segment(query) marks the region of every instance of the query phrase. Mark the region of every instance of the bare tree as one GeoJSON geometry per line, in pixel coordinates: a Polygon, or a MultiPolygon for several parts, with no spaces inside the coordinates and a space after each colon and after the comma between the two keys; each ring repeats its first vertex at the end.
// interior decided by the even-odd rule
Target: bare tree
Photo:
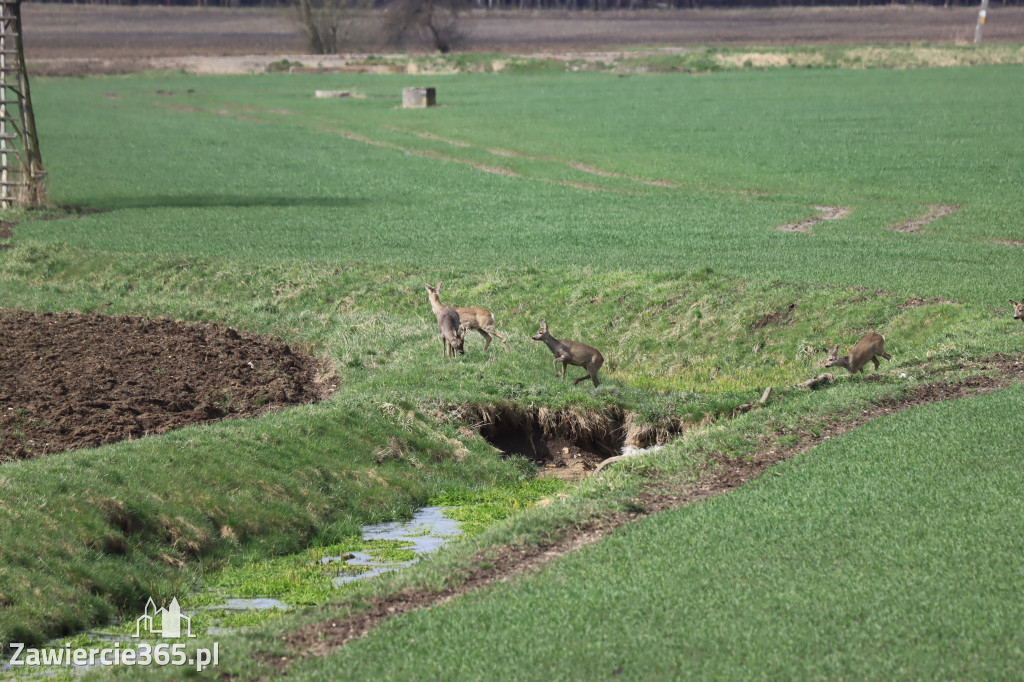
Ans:
{"type": "Polygon", "coordinates": [[[416,42],[429,45],[442,53],[448,53],[456,46],[463,36],[459,28],[459,14],[469,7],[469,0],[395,0],[388,5],[385,16],[385,33],[393,44],[401,46],[411,42],[416,42]]]}
{"type": "Polygon", "coordinates": [[[337,54],[352,38],[352,31],[363,10],[371,6],[371,0],[296,0],[295,6],[297,23],[307,38],[310,51],[316,54],[337,54]]]}

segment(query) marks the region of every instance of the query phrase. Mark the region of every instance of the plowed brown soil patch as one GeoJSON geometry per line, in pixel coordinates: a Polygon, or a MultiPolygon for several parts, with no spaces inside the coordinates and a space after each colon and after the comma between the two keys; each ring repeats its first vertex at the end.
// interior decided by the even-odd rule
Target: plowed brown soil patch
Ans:
{"type": "Polygon", "coordinates": [[[0,463],[155,434],[189,424],[207,423],[230,417],[250,417],[269,410],[322,399],[333,387],[315,359],[279,341],[242,334],[233,329],[211,324],[184,324],[169,320],[71,313],[39,313],[0,309],[0,463]]]}

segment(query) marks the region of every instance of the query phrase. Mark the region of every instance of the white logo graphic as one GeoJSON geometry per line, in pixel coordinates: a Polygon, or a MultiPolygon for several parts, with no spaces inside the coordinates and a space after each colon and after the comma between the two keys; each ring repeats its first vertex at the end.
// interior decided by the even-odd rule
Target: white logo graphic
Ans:
{"type": "Polygon", "coordinates": [[[197,637],[191,633],[191,619],[187,616],[181,615],[180,606],[175,596],[167,608],[157,608],[151,596],[146,605],[144,615],[137,619],[135,638],[142,637],[142,632],[146,632],[166,638],[178,638],[182,636],[181,620],[185,622],[185,637],[190,638],[197,637]],[[159,627],[155,624],[159,621],[159,627]]]}

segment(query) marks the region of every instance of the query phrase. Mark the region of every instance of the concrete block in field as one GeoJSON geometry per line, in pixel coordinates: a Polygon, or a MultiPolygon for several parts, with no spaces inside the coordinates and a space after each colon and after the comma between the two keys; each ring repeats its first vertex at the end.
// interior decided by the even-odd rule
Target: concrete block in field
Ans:
{"type": "Polygon", "coordinates": [[[422,108],[436,106],[436,92],[435,88],[408,87],[403,89],[403,108],[422,108]]]}

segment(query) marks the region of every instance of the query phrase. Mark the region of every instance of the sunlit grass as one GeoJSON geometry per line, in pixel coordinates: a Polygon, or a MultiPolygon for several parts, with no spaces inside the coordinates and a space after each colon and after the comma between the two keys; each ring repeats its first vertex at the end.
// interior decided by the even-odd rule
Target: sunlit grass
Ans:
{"type": "MultiPolygon", "coordinates": [[[[76,310],[212,321],[286,340],[331,362],[342,384],[333,400],[242,423],[225,423],[14,465],[0,470],[0,603],[0,641],[38,641],[138,611],[146,599],[178,596],[244,556],[253,594],[271,589],[270,565],[292,565],[292,583],[316,583],[287,558],[352,537],[363,523],[393,519],[433,499],[468,502],[466,552],[484,541],[534,541],[639,488],[641,479],[614,476],[573,489],[571,504],[543,484],[523,484],[533,470],[521,460],[504,461],[453,417],[461,405],[508,403],[558,409],[629,412],[646,424],[671,420],[692,425],[683,445],[634,464],[637,477],[654,466],[690,481],[702,463],[679,454],[697,443],[742,456],[760,434],[800,424],[806,413],[858,409],[873,398],[902,390],[899,374],[954,370],[964,359],[1024,349],[1024,329],[1008,318],[1007,291],[1019,274],[1020,248],[999,241],[1021,241],[1023,159],[1010,141],[1023,137],[1024,86],[1019,67],[989,67],[969,70],[734,72],[705,77],[553,73],[456,76],[444,79],[434,111],[404,111],[395,105],[406,76],[292,75],[204,78],[174,74],[33,81],[51,201],[104,211],[51,221],[62,209],[10,215],[19,222],[0,259],[2,305],[41,311],[76,310]],[[444,362],[422,284],[442,280],[445,303],[488,306],[510,342],[510,353],[470,335],[467,355],[444,362]],[[828,345],[852,346],[866,331],[884,332],[892,359],[873,383],[856,376],[809,397],[788,387],[819,372],[828,345]],[[548,350],[529,339],[543,318],[557,337],[587,342],[605,354],[601,388],[575,387],[555,376],[548,350]],[[784,403],[768,422],[747,414],[732,427],[697,427],[757,398],[770,385],[784,403]],[[781,233],[776,226],[816,215],[822,205],[853,209],[848,218],[814,225],[809,234],[781,233]],[[907,235],[887,228],[926,213],[931,203],[957,205],[960,211],[907,235]],[[311,92],[322,87],[356,89],[365,99],[315,101],[311,92]],[[117,555],[121,513],[144,524],[117,555]],[[532,515],[507,515],[540,499],[557,500],[532,515]]],[[[422,572],[432,584],[445,583],[446,558],[422,572]]],[[[293,598],[298,605],[328,598],[315,587],[293,598]]]]}

